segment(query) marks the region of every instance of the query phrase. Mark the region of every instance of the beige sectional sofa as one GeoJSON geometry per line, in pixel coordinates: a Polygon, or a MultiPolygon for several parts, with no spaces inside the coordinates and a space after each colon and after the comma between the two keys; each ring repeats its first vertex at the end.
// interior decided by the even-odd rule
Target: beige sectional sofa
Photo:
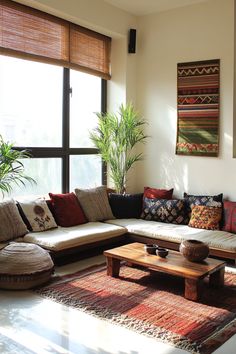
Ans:
{"type": "MultiPolygon", "coordinates": [[[[91,252],[86,252],[92,250],[96,253],[102,252],[103,249],[107,249],[122,244],[136,241],[144,243],[154,243],[170,249],[178,250],[181,242],[187,239],[194,239],[202,241],[209,245],[210,251],[210,255],[236,260],[236,234],[220,230],[212,230],[196,227],[191,227],[185,224],[154,221],[140,218],[140,211],[142,208],[142,194],[136,195],[129,200],[124,196],[118,197],[118,209],[112,203],[112,199],[108,199],[106,187],[99,187],[92,191],[84,192],[79,190],[78,201],[74,194],[69,196],[77,203],[80,202],[85,215],[79,215],[83,218],[82,223],[66,227],[54,222],[47,230],[42,223],[48,222],[52,223],[53,216],[48,217],[48,210],[44,210],[46,202],[35,202],[29,207],[37,213],[32,215],[31,223],[37,221],[36,230],[28,232],[27,228],[27,224],[22,215],[17,211],[13,200],[0,208],[2,220],[5,219],[5,227],[0,226],[0,235],[3,242],[0,248],[5,246],[10,242],[23,242],[36,244],[49,251],[55,261],[63,259],[68,263],[81,256],[91,255],[91,252]],[[128,219],[121,215],[129,214],[128,219]],[[5,234],[9,231],[9,235],[5,234]]],[[[179,202],[171,199],[171,203],[179,207],[179,202]]],[[[74,215],[69,208],[68,217],[74,215]]],[[[26,211],[26,203],[21,205],[26,211]]],[[[64,211],[68,212],[68,206],[64,211]]],[[[30,219],[27,214],[28,223],[30,219]]],[[[165,208],[165,213],[169,210],[165,208]]]]}
{"type": "Polygon", "coordinates": [[[73,256],[86,252],[90,249],[96,249],[98,253],[102,248],[110,248],[122,244],[137,241],[143,243],[154,243],[177,251],[181,242],[187,239],[195,239],[205,242],[210,247],[210,255],[230,259],[236,261],[236,235],[228,232],[217,230],[208,230],[192,228],[187,225],[179,225],[139,219],[132,219],[113,219],[102,222],[89,222],[85,224],[69,227],[60,227],[42,232],[30,232],[23,237],[18,238],[14,241],[21,242],[34,243],[49,251],[55,261],[59,261],[63,258],[67,262],[73,261],[73,256]]]}

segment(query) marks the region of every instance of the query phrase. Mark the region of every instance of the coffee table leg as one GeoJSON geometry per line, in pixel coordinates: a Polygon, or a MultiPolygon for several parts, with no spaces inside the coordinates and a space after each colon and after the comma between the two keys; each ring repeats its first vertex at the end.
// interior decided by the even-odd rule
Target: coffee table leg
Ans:
{"type": "Polygon", "coordinates": [[[224,278],[225,268],[223,268],[219,270],[211,274],[210,273],[209,282],[210,286],[215,287],[220,287],[224,286],[224,278]]]}
{"type": "Polygon", "coordinates": [[[111,257],[107,257],[106,259],[107,265],[107,275],[109,275],[113,277],[118,277],[119,275],[120,265],[120,261],[121,260],[117,259],[111,257]]]}
{"type": "Polygon", "coordinates": [[[200,280],[189,279],[185,279],[185,298],[193,301],[197,301],[199,296],[200,290],[200,289],[202,286],[202,281],[200,280]]]}

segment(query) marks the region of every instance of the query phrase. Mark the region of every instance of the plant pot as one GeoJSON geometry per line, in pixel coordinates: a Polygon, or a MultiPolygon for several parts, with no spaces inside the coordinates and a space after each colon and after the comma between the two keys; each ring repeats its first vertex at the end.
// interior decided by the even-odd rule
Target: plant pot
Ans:
{"type": "Polygon", "coordinates": [[[181,254],[182,254],[187,260],[195,262],[199,262],[203,261],[207,257],[209,253],[209,249],[208,245],[200,241],[196,240],[186,240],[182,242],[179,249],[181,254]]]}

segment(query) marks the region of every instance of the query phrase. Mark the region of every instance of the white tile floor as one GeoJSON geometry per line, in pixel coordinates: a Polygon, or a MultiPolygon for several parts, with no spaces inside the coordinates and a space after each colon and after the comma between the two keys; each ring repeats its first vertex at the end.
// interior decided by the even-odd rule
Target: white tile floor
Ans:
{"type": "MultiPolygon", "coordinates": [[[[183,354],[187,352],[172,347],[141,335],[121,327],[113,325],[90,316],[80,311],[59,304],[50,300],[44,299],[40,297],[31,291],[8,291],[0,290],[0,354],[31,354],[35,353],[40,354],[52,353],[61,354],[69,353],[80,354],[183,354]]],[[[104,261],[103,256],[99,256],[82,261],[70,264],[56,269],[56,273],[61,275],[74,272],[93,264],[98,264],[104,261]]],[[[236,354],[236,334],[214,353],[216,354],[236,354]]]]}

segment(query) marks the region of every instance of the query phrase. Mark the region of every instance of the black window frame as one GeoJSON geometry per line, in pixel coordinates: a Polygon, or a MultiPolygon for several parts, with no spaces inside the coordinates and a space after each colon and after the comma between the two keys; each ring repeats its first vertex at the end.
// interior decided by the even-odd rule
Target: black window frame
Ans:
{"type": "MultiPolygon", "coordinates": [[[[70,148],[70,96],[71,92],[70,81],[70,68],[63,68],[63,84],[62,93],[63,97],[62,104],[62,147],[35,147],[19,146],[15,146],[14,149],[19,150],[25,149],[30,152],[32,158],[62,158],[62,184],[61,188],[63,193],[69,193],[70,175],[70,155],[90,155],[99,154],[98,148],[70,148]]],[[[101,78],[101,112],[105,113],[107,108],[107,80],[101,78]]],[[[106,165],[102,161],[102,184],[107,186],[106,165]]]]}

